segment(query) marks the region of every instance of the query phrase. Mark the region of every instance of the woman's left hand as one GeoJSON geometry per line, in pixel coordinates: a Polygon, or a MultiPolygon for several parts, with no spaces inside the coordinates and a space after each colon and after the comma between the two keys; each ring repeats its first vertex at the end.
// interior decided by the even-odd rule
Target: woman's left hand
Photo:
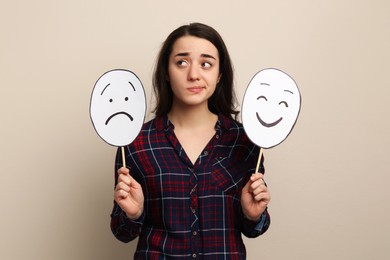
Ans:
{"type": "Polygon", "coordinates": [[[258,173],[256,173],[251,176],[249,180],[243,188],[241,198],[241,205],[244,213],[246,217],[250,220],[257,221],[265,210],[266,209],[271,198],[270,193],[263,179],[265,175],[258,173]]]}

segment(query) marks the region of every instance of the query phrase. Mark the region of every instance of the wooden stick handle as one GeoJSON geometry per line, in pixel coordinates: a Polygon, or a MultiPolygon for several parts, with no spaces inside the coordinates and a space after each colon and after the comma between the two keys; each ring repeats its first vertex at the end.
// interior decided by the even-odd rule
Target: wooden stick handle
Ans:
{"type": "Polygon", "coordinates": [[[123,146],[121,147],[121,151],[122,157],[123,167],[126,167],[125,150],[123,146]]]}
{"type": "Polygon", "coordinates": [[[256,169],[255,173],[258,173],[259,168],[263,152],[263,148],[260,148],[260,150],[257,163],[256,169]]]}

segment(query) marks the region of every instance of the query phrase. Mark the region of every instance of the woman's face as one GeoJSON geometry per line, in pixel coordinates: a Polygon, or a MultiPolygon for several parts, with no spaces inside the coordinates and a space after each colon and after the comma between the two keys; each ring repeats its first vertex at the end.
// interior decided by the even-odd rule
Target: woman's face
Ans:
{"type": "Polygon", "coordinates": [[[207,100],[211,97],[215,90],[220,78],[219,65],[219,54],[217,49],[212,43],[205,39],[192,36],[183,36],[174,43],[169,59],[168,70],[168,78],[174,95],[173,98],[173,105],[183,105],[187,106],[202,105],[207,105],[207,100]]]}

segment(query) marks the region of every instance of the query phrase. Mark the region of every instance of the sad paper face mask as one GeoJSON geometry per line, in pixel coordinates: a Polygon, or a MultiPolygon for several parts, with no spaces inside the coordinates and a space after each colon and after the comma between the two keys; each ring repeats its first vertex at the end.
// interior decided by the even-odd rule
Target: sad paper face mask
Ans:
{"type": "Polygon", "coordinates": [[[275,69],[266,69],[257,73],[253,78],[248,86],[244,97],[242,111],[242,119],[245,131],[253,143],[263,148],[270,148],[279,144],[286,139],[294,126],[300,110],[301,98],[298,88],[294,80],[282,71],[275,69]]]}
{"type": "Polygon", "coordinates": [[[130,144],[137,136],[143,124],[146,111],[146,102],[144,89],[141,82],[135,74],[126,70],[112,70],[102,75],[96,83],[92,93],[90,108],[90,115],[95,129],[99,136],[110,145],[117,146],[124,146],[130,144]]]}

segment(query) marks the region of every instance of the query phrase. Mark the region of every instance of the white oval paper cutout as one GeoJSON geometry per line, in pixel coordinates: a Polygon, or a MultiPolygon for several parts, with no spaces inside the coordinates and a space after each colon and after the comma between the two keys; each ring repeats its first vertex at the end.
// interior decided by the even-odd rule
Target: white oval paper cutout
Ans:
{"type": "Polygon", "coordinates": [[[298,88],[295,82],[289,75],[277,69],[266,69],[259,72],[253,77],[246,90],[243,101],[242,110],[242,118],[244,129],[251,141],[260,147],[265,148],[270,148],[279,144],[285,140],[292,130],[295,124],[299,114],[301,105],[301,96],[298,88]]]}
{"type": "Polygon", "coordinates": [[[90,105],[90,116],[96,131],[101,138],[110,145],[117,146],[124,146],[132,143],[139,133],[144,122],[146,111],[146,103],[145,92],[142,84],[138,77],[133,72],[126,70],[119,69],[109,71],[103,74],[96,82],[92,93],[90,105]]]}

